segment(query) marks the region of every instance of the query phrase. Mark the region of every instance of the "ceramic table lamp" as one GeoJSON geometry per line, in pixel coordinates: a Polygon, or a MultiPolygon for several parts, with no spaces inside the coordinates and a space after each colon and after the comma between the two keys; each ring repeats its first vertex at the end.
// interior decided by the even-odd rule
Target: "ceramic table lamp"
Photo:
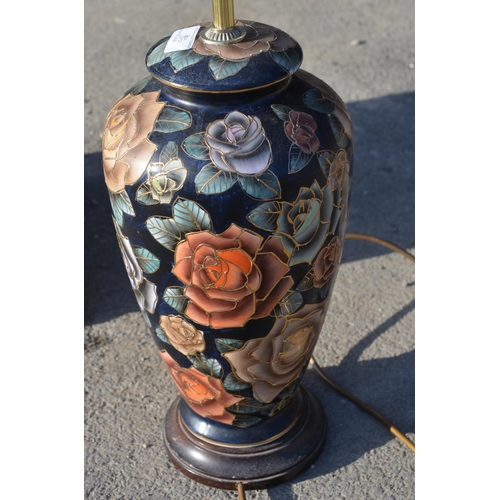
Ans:
{"type": "Polygon", "coordinates": [[[349,195],[353,163],[353,132],[348,110],[336,92],[316,77],[300,69],[303,54],[299,43],[282,30],[256,21],[235,20],[232,0],[213,0],[213,20],[179,29],[161,38],[145,55],[148,76],[121,96],[106,117],[102,145],[104,177],[109,193],[118,242],[139,308],[180,395],[167,412],[164,429],[165,446],[172,462],[189,477],[216,488],[234,489],[242,480],[252,488],[264,488],[290,479],[315,461],[325,440],[326,421],[320,400],[300,384],[323,325],[341,257],[349,210],[349,195]]]}

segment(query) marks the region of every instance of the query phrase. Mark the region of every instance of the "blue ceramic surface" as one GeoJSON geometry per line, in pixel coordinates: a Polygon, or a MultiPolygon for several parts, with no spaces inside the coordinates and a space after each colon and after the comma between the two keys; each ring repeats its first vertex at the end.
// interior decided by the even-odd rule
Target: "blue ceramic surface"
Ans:
{"type": "MultiPolygon", "coordinates": [[[[163,38],[149,50],[146,56],[146,65],[151,74],[160,80],[174,86],[179,86],[205,92],[234,92],[261,87],[282,80],[295,72],[301,64],[303,55],[300,47],[296,41],[282,30],[260,23],[242,20],[239,24],[245,27],[247,34],[243,42],[227,46],[204,44],[199,35],[191,49],[171,52],[165,52],[165,48],[173,33],[171,33],[163,38]]],[[[211,23],[200,23],[200,30],[211,23]]]]}
{"type": "Polygon", "coordinates": [[[199,430],[204,418],[214,434],[209,437],[235,443],[264,440],[290,425],[294,397],[322,328],[340,261],[349,211],[349,197],[353,163],[353,132],[348,110],[338,95],[322,81],[298,68],[303,56],[299,45],[282,31],[257,23],[244,22],[255,29],[254,42],[221,53],[234,58],[238,50],[243,51],[244,59],[224,59],[219,55],[206,55],[214,46],[187,50],[181,67],[181,55],[160,53],[168,37],[152,47],[146,58],[150,75],[123,95],[108,114],[103,136],[103,163],[118,240],[136,299],[158,348],[184,400],[184,418],[199,430]],[[227,63],[227,75],[216,79],[211,63],[227,63]]]}

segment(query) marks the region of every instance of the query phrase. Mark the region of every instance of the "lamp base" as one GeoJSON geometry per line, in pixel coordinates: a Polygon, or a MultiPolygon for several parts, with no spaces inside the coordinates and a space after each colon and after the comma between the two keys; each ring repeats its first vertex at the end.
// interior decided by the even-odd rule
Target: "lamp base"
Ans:
{"type": "Polygon", "coordinates": [[[238,483],[243,483],[249,489],[258,489],[267,488],[291,479],[311,465],[321,452],[326,438],[326,417],[323,407],[314,394],[301,385],[298,389],[301,393],[303,404],[295,422],[286,432],[273,440],[262,443],[239,445],[230,445],[207,440],[192,432],[186,425],[181,415],[180,408],[181,401],[179,397],[170,408],[165,419],[164,432],[164,440],[168,454],[173,464],[187,476],[203,484],[216,488],[236,490],[238,483]]]}

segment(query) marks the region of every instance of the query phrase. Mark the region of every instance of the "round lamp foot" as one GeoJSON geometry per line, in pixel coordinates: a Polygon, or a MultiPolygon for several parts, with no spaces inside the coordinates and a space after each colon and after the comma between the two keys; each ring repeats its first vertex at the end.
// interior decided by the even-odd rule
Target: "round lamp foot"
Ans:
{"type": "Polygon", "coordinates": [[[174,402],[167,414],[164,427],[164,439],[169,457],[175,466],[189,477],[201,483],[216,488],[236,490],[238,483],[244,483],[247,489],[262,489],[290,480],[311,465],[321,452],[326,436],[326,418],[324,410],[318,399],[306,387],[300,386],[298,390],[302,393],[303,404],[295,422],[284,434],[278,435],[275,439],[264,442],[239,445],[208,440],[192,432],[185,424],[179,408],[181,402],[180,398],[174,402]]]}

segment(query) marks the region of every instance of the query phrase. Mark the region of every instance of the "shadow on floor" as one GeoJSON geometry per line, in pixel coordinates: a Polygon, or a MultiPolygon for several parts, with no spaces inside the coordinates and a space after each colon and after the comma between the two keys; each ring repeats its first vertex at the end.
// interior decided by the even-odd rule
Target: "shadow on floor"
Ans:
{"type": "MultiPolygon", "coordinates": [[[[412,301],[376,328],[354,346],[338,366],[322,366],[327,376],[378,412],[405,434],[415,432],[415,350],[394,357],[363,361],[358,361],[362,354],[372,343],[392,326],[414,310],[416,304],[412,301]]],[[[382,446],[391,440],[396,440],[402,451],[412,453],[404,444],[397,440],[383,424],[356,405],[336,392],[314,372],[308,371],[303,383],[316,393],[322,402],[327,414],[328,426],[327,440],[323,451],[315,463],[313,468],[306,471],[291,481],[268,489],[269,497],[274,500],[282,500],[295,498],[291,485],[316,477],[322,476],[347,466],[370,451],[382,446]]]]}

